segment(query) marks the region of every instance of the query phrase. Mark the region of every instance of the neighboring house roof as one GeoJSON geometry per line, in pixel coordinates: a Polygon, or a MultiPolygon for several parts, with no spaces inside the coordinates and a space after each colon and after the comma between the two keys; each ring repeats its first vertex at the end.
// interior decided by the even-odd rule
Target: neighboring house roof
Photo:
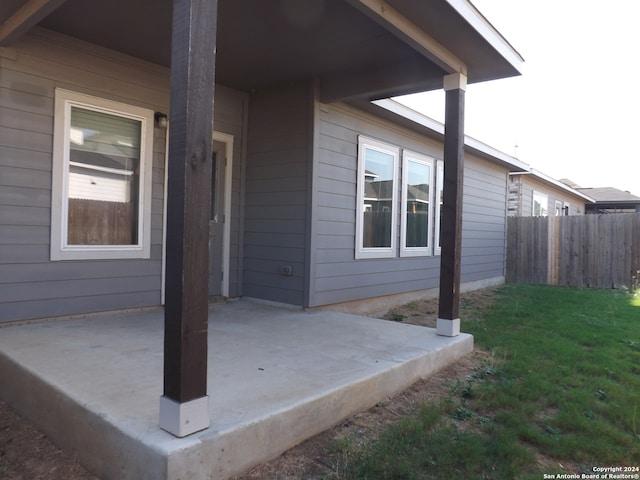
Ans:
{"type": "Polygon", "coordinates": [[[578,184],[567,178],[562,178],[561,177],[560,182],[572,188],[577,189],[581,187],[578,184]]]}
{"type": "MultiPolygon", "coordinates": [[[[373,201],[390,201],[393,197],[393,180],[386,180],[382,181],[369,181],[365,182],[365,199],[373,201]]],[[[407,200],[428,203],[430,197],[428,184],[422,184],[420,185],[408,185],[407,192],[407,200]]]]}
{"type": "Polygon", "coordinates": [[[596,188],[577,188],[580,192],[593,198],[596,202],[617,203],[628,203],[635,204],[640,203],[640,197],[634,195],[627,191],[623,191],[612,187],[600,187],[596,188]]]}
{"type": "Polygon", "coordinates": [[[578,190],[593,197],[595,200],[594,204],[586,206],[588,213],[615,213],[640,212],[640,197],[634,195],[627,191],[623,191],[612,187],[602,187],[600,188],[579,188],[578,190]]]}
{"type": "Polygon", "coordinates": [[[376,201],[390,201],[393,197],[393,180],[385,180],[379,181],[365,182],[365,198],[369,200],[376,201]]]}
{"type": "Polygon", "coordinates": [[[408,185],[407,192],[407,200],[422,203],[429,203],[430,199],[429,184],[421,184],[419,185],[408,185]]]}

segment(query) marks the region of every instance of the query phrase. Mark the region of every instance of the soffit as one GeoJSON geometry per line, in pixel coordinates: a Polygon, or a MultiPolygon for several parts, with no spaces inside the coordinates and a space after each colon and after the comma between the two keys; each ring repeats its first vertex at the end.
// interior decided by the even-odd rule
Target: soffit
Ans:
{"type": "Polygon", "coordinates": [[[24,3],[24,0],[3,0],[0,3],[0,19],[4,20],[10,16],[14,12],[24,3]]]}
{"type": "Polygon", "coordinates": [[[458,56],[468,66],[468,83],[474,83],[519,75],[523,61],[522,57],[476,8],[469,2],[461,0],[385,0],[391,5],[413,21],[423,30],[435,38],[458,56]]]}
{"type": "MultiPolygon", "coordinates": [[[[379,98],[441,88],[444,71],[373,20],[343,0],[219,0],[216,77],[219,83],[246,91],[257,90],[276,84],[317,77],[326,101],[344,98],[379,98]]],[[[165,66],[170,64],[172,0],[68,0],[38,24],[45,28],[165,66]]],[[[456,11],[446,0],[389,0],[395,8],[427,31],[433,37],[470,64],[469,77],[471,82],[518,74],[514,68],[509,69],[489,45],[456,11]]],[[[0,10],[1,23],[26,0],[2,0],[0,10]]]]}

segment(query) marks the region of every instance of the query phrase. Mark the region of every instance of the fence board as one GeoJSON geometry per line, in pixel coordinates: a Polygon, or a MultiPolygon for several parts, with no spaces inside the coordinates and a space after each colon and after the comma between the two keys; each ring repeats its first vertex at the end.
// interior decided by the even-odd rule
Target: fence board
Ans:
{"type": "Polygon", "coordinates": [[[68,203],[68,245],[130,245],[138,241],[134,238],[136,221],[133,203],[101,201],[73,198],[69,198],[68,203]]]}
{"type": "Polygon", "coordinates": [[[634,287],[640,287],[640,220],[635,222],[631,222],[633,227],[631,227],[632,233],[631,264],[630,266],[632,274],[632,282],[634,287]]]}
{"type": "Polygon", "coordinates": [[[640,213],[623,214],[593,215],[556,217],[510,217],[507,222],[507,260],[506,279],[510,282],[516,282],[601,288],[612,288],[631,287],[634,281],[640,282],[640,213]]]}
{"type": "Polygon", "coordinates": [[[549,275],[548,268],[549,244],[548,240],[549,236],[549,225],[548,218],[544,217],[531,217],[536,219],[534,223],[533,222],[534,232],[532,238],[537,239],[533,249],[534,253],[534,271],[536,283],[545,283],[549,275]]]}
{"type": "Polygon", "coordinates": [[[587,287],[597,287],[593,280],[600,278],[601,266],[603,262],[598,250],[598,225],[599,215],[590,215],[585,217],[584,257],[585,261],[584,274],[586,278],[585,283],[587,287]]]}

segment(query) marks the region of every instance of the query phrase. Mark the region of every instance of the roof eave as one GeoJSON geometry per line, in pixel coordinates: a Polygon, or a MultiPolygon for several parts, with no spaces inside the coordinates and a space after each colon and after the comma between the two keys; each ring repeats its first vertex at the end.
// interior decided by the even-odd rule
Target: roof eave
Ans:
{"type": "MultiPolygon", "coordinates": [[[[441,140],[444,138],[444,126],[443,124],[392,99],[382,99],[371,102],[372,105],[379,108],[379,112],[387,112],[393,115],[411,123],[429,137],[441,140]]],[[[472,137],[465,135],[465,149],[485,158],[495,163],[502,165],[511,171],[516,172],[526,172],[530,171],[530,166],[518,159],[496,149],[472,137]]]]}
{"type": "Polygon", "coordinates": [[[0,47],[10,46],[40,21],[64,3],[67,0],[26,0],[18,8],[0,22],[0,47]]]}
{"type": "Polygon", "coordinates": [[[524,60],[522,56],[471,2],[467,0],[445,0],[453,8],[493,47],[516,71],[519,75],[523,74],[524,60]]]}
{"type": "Polygon", "coordinates": [[[596,203],[595,199],[586,195],[579,191],[570,187],[562,182],[559,181],[533,168],[532,168],[527,172],[512,172],[509,174],[513,176],[518,175],[531,175],[535,177],[542,182],[560,189],[575,196],[579,197],[586,201],[590,203],[596,203]]]}

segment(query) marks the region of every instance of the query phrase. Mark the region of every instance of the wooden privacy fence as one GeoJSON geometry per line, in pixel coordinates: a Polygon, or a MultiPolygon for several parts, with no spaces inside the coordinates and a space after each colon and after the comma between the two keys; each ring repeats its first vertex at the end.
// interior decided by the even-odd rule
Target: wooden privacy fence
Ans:
{"type": "Polygon", "coordinates": [[[131,245],[137,242],[135,235],[136,229],[135,224],[134,205],[130,202],[112,202],[73,198],[69,198],[68,207],[68,241],[69,245],[131,245]]]}
{"type": "Polygon", "coordinates": [[[507,223],[507,264],[506,281],[515,282],[601,288],[615,288],[637,286],[640,268],[640,213],[623,214],[541,217],[509,217],[507,223]]]}

